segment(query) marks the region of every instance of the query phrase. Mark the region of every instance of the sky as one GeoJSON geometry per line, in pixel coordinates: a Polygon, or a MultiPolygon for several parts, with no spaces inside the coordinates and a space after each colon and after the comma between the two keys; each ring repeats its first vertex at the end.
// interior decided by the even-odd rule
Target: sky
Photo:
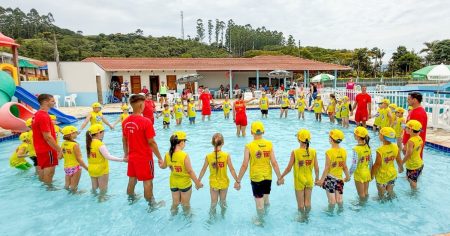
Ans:
{"type": "Polygon", "coordinates": [[[207,19],[217,19],[227,22],[229,18],[239,25],[251,24],[255,28],[263,26],[270,30],[275,30],[283,32],[285,36],[293,35],[296,40],[300,40],[302,46],[316,46],[333,49],[351,49],[365,47],[371,48],[377,46],[387,53],[383,61],[388,61],[392,54],[400,44],[406,47],[410,50],[419,51],[424,47],[423,43],[435,40],[450,39],[450,0],[262,0],[227,0],[223,1],[191,0],[135,0],[131,1],[103,0],[0,0],[1,7],[19,7],[22,11],[27,12],[34,7],[41,15],[49,12],[53,14],[57,26],[75,31],[81,30],[84,35],[119,33],[132,33],[138,28],[144,30],[144,35],[181,37],[181,21],[180,12],[184,11],[184,21],[185,35],[196,36],[196,20],[202,18],[206,27],[207,19]]]}

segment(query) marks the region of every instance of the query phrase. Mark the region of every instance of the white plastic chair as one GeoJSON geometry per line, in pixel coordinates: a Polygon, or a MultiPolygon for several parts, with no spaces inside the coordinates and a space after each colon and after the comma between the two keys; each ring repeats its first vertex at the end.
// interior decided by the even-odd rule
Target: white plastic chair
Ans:
{"type": "Polygon", "coordinates": [[[76,102],[77,94],[72,94],[68,96],[65,96],[64,101],[64,107],[66,104],[67,103],[69,107],[73,106],[71,105],[76,106],[76,102]]]}
{"type": "Polygon", "coordinates": [[[168,93],[167,96],[167,101],[169,105],[173,105],[174,103],[174,99],[175,101],[174,96],[174,94],[168,93]]]}
{"type": "Polygon", "coordinates": [[[55,107],[58,108],[59,108],[59,103],[60,95],[53,95],[55,102],[55,107]]]}

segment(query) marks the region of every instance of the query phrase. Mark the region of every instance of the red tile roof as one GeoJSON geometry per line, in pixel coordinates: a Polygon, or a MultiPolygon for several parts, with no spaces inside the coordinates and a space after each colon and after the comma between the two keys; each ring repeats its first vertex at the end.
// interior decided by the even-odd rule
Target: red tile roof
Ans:
{"type": "Polygon", "coordinates": [[[160,70],[185,70],[208,71],[222,71],[231,70],[246,71],[263,70],[263,71],[280,69],[282,70],[301,71],[306,70],[319,71],[342,70],[351,70],[351,67],[328,63],[311,60],[290,56],[259,56],[251,58],[119,58],[93,57],[87,58],[82,61],[87,62],[94,62],[106,71],[137,71],[160,70]]]}

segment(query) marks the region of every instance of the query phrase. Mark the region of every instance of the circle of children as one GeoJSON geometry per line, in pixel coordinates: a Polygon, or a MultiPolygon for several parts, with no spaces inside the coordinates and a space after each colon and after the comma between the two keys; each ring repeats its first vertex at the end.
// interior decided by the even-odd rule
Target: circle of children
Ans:
{"type": "MultiPolygon", "coordinates": [[[[76,140],[80,131],[74,126],[67,126],[59,130],[58,126],[45,127],[45,119],[56,121],[54,116],[48,119],[48,111],[54,104],[53,97],[40,95],[39,100],[41,108],[32,120],[27,120],[27,125],[31,130],[20,135],[21,143],[10,159],[11,166],[24,171],[32,167],[24,158],[31,157],[42,182],[51,183],[53,174],[46,170],[57,165],[57,159],[47,160],[47,156],[64,158],[65,188],[72,192],[76,192],[83,168],[91,178],[93,191],[106,192],[108,184],[108,160],[128,162],[128,170],[129,182],[127,192],[130,197],[134,196],[134,188],[138,180],[144,182],[144,195],[150,206],[157,204],[152,194],[153,164],[152,153],[156,155],[160,169],[170,167],[170,187],[173,201],[171,211],[176,214],[179,204],[187,212],[190,207],[190,199],[192,192],[192,181],[197,189],[203,188],[202,179],[208,167],[210,175],[211,210],[215,212],[216,204],[225,210],[227,192],[230,184],[228,169],[234,180],[234,188],[238,191],[241,187],[241,181],[249,165],[250,169],[250,181],[258,215],[262,217],[269,202],[273,169],[277,178],[277,185],[284,185],[284,178],[294,168],[294,185],[299,213],[306,217],[311,208],[311,195],[314,185],[325,188],[331,212],[338,204],[338,209],[342,207],[344,185],[353,175],[358,195],[362,201],[367,201],[369,184],[374,178],[380,199],[388,199],[394,196],[394,186],[398,173],[402,173],[406,166],[407,178],[412,189],[417,188],[417,181],[423,168],[421,153],[424,144],[419,134],[422,128],[421,122],[410,120],[404,126],[403,109],[393,107],[398,119],[394,119],[388,109],[389,101],[383,99],[383,109],[377,117],[387,117],[375,122],[380,128],[378,137],[382,145],[376,148],[374,164],[372,159],[373,149],[369,143],[370,139],[368,130],[361,126],[355,128],[353,134],[356,144],[353,149],[353,158],[351,168],[347,167],[347,151],[339,145],[344,139],[344,133],[338,129],[330,130],[328,137],[330,147],[325,153],[325,168],[320,176],[316,150],[309,145],[314,138],[307,129],[299,129],[296,134],[299,146],[291,151],[289,163],[284,171],[280,172],[275,156],[272,142],[263,138],[265,129],[262,121],[256,121],[251,124],[251,132],[253,140],[245,145],[244,158],[239,173],[235,172],[230,155],[223,149],[225,142],[224,137],[218,132],[211,137],[212,151],[206,155],[203,167],[197,177],[191,165],[189,155],[184,150],[188,137],[184,131],[175,131],[170,138],[170,149],[163,159],[153,138],[155,134],[152,123],[141,115],[144,109],[144,95],[132,95],[129,100],[134,112],[129,115],[127,104],[122,107],[124,112],[121,116],[125,157],[121,158],[112,156],[102,141],[105,131],[102,122],[113,128],[103,117],[100,103],[93,103],[93,109],[80,129],[81,131],[89,120],[91,124],[86,133],[87,165],[82,157],[82,152],[76,140]],[[403,130],[411,136],[406,146],[403,159],[397,141],[401,139],[403,130]],[[38,147],[43,145],[46,141],[57,153],[42,154],[38,147]],[[58,145],[55,133],[62,133],[64,141],[58,145]],[[35,133],[40,130],[45,135],[43,141],[35,133]],[[50,134],[56,139],[51,142],[50,134]]],[[[296,103],[302,113],[306,104],[302,95],[296,103]]],[[[282,98],[281,109],[288,104],[287,97],[282,98]]],[[[341,106],[348,106],[348,98],[344,97],[341,106]]],[[[299,118],[304,118],[304,114],[299,114],[299,118]]]]}

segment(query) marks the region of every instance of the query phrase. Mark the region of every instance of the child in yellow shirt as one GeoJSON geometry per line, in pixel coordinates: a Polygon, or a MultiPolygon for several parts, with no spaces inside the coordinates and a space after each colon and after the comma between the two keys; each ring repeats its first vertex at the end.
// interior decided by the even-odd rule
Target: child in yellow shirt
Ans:
{"type": "Polygon", "coordinates": [[[422,172],[424,166],[423,161],[421,155],[422,148],[424,144],[423,140],[419,135],[422,129],[422,126],[420,122],[416,120],[411,120],[407,122],[405,129],[408,134],[410,134],[410,138],[406,144],[406,152],[402,162],[406,167],[406,172],[407,178],[410,184],[411,189],[417,189],[417,182],[422,172]]]}
{"type": "Polygon", "coordinates": [[[10,160],[10,166],[20,170],[26,170],[30,169],[34,165],[32,165],[25,160],[25,157],[29,156],[28,155],[28,147],[30,144],[30,138],[28,134],[28,132],[24,132],[19,136],[19,140],[23,142],[17,147],[15,151],[11,156],[9,162],[10,160]]]}

